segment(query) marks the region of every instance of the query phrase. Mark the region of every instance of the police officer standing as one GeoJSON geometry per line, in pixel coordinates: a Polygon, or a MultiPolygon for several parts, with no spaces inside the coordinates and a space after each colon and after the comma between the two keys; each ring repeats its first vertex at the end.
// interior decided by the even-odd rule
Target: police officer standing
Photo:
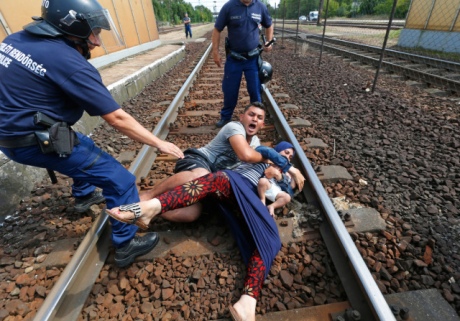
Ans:
{"type": "MultiPolygon", "coordinates": [[[[212,36],[212,52],[214,61],[220,68],[222,63],[219,52],[220,36],[224,28],[227,27],[228,33],[228,42],[226,44],[226,51],[227,55],[224,70],[224,76],[222,86],[224,97],[224,105],[221,111],[221,119],[215,126],[220,128],[230,121],[238,100],[238,96],[242,75],[244,73],[251,102],[261,101],[258,60],[259,52],[258,48],[260,35],[259,30],[262,25],[265,29],[267,45],[273,39],[273,29],[272,20],[268,12],[266,5],[259,0],[229,0],[220,11],[215,24],[212,36]]],[[[268,47],[264,47],[264,51],[270,52],[273,46],[269,45],[268,47]]]]}
{"type": "MultiPolygon", "coordinates": [[[[108,11],[95,0],[42,0],[41,17],[36,18],[22,30],[6,37],[0,45],[0,150],[12,160],[23,164],[54,170],[73,178],[72,193],[76,198],[86,200],[86,205],[102,197],[94,193],[95,187],[101,188],[108,208],[123,204],[139,201],[135,177],[111,156],[97,147],[89,137],[73,131],[70,126],[77,122],[85,111],[92,116],[100,116],[110,125],[132,139],[157,148],[162,152],[181,158],[183,154],[176,145],[161,140],[141,125],[118,105],[102,82],[100,74],[88,61],[91,50],[102,44],[101,31],[109,45],[121,41],[108,11]]],[[[149,232],[143,236],[136,235],[137,227],[112,220],[112,241],[115,248],[115,263],[121,267],[131,264],[137,256],[147,253],[158,244],[158,234],[149,232]]]]}

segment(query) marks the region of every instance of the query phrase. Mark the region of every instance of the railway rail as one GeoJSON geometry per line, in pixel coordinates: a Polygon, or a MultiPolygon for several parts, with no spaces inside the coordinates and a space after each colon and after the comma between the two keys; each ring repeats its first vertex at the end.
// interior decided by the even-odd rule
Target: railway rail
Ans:
{"type": "MultiPolygon", "coordinates": [[[[400,75],[411,80],[417,81],[422,85],[429,87],[440,88],[454,95],[460,93],[460,63],[431,57],[413,54],[402,51],[390,49],[386,49],[384,53],[384,58],[382,61],[381,67],[388,72],[400,75]]],[[[321,36],[304,33],[298,33],[298,41],[305,43],[315,48],[321,48],[326,52],[347,58],[375,68],[380,67],[380,56],[383,48],[350,41],[337,39],[333,37],[321,36]]],[[[285,29],[284,32],[288,34],[296,34],[297,32],[291,29],[285,29]]]]}
{"type": "MultiPolygon", "coordinates": [[[[343,222],[332,204],[314,170],[303,153],[302,149],[275,101],[268,88],[264,87],[263,94],[265,103],[269,106],[270,114],[279,135],[283,138],[292,142],[299,157],[296,162],[308,180],[309,191],[305,195],[313,195],[320,207],[326,218],[327,225],[322,228],[322,235],[328,239],[328,245],[335,254],[333,258],[340,269],[350,301],[356,315],[360,315],[367,320],[396,320],[355,246],[343,222]],[[354,282],[349,281],[354,277],[354,282]]],[[[83,291],[88,294],[108,255],[107,236],[107,214],[103,212],[85,238],[69,264],[63,272],[58,282],[50,293],[35,317],[36,320],[77,320],[82,306],[85,301],[83,291]],[[92,271],[91,276],[87,271],[92,271]]],[[[200,71],[205,63],[211,64],[210,58],[211,45],[205,53],[183,85],[153,131],[155,135],[164,139],[167,135],[189,91],[204,83],[214,74],[212,70],[205,71],[199,76],[200,71]]],[[[131,165],[129,170],[139,179],[147,176],[157,155],[155,149],[144,145],[131,165]]]]}
{"type": "MultiPolygon", "coordinates": [[[[378,29],[388,29],[388,21],[357,21],[335,20],[328,20],[327,23],[328,26],[342,27],[355,28],[378,29]]],[[[391,30],[398,30],[404,27],[405,22],[401,21],[393,21],[391,26],[391,30]]],[[[299,25],[322,26],[323,21],[317,22],[319,21],[303,21],[298,23],[299,25]]],[[[297,21],[289,20],[284,20],[284,24],[290,25],[297,24],[297,21]]],[[[283,21],[277,18],[276,24],[283,23],[283,21]]]]}
{"type": "MultiPolygon", "coordinates": [[[[269,106],[270,114],[269,122],[271,125],[260,135],[265,143],[270,143],[280,138],[289,140],[294,144],[298,157],[294,163],[310,180],[296,200],[306,206],[314,206],[321,214],[320,224],[315,224],[313,229],[301,230],[300,244],[308,248],[313,248],[311,234],[320,233],[322,240],[314,241],[326,244],[329,258],[323,260],[334,262],[334,269],[340,277],[344,294],[340,293],[330,302],[348,300],[343,304],[320,304],[315,301],[315,309],[305,307],[311,305],[312,295],[307,285],[297,288],[298,292],[305,291],[305,302],[296,304],[286,301],[287,311],[274,313],[269,304],[262,302],[266,307],[260,311],[268,321],[271,318],[295,320],[295,313],[300,320],[313,320],[351,320],[420,320],[415,315],[423,315],[423,307],[418,307],[422,311],[407,313],[406,309],[396,311],[394,306],[389,306],[381,293],[349,234],[350,222],[345,222],[337,212],[328,197],[317,174],[305,156],[303,147],[292,130],[299,123],[286,121],[276,101],[283,100],[282,96],[273,95],[266,86],[264,92],[264,102],[269,106]]],[[[65,320],[90,319],[90,313],[86,310],[86,305],[94,291],[93,286],[96,279],[114,272],[110,272],[112,263],[109,253],[107,216],[102,212],[96,220],[51,291],[37,314],[34,320],[65,320]]],[[[209,65],[214,65],[208,60],[209,46],[205,53],[166,109],[161,112],[161,117],[153,132],[158,136],[170,140],[178,140],[187,144],[195,144],[192,138],[197,134],[208,138],[213,136],[216,131],[212,125],[218,114],[217,92],[221,74],[209,65]],[[205,99],[199,100],[194,95],[199,92],[204,95],[205,99]],[[192,123],[200,123],[198,127],[186,128],[192,123]],[[195,117],[201,117],[201,121],[196,121],[195,117]]],[[[171,159],[163,155],[157,155],[155,151],[148,147],[141,147],[136,158],[131,164],[130,169],[143,184],[141,188],[148,188],[147,182],[157,175],[152,169],[171,168],[171,159]]],[[[225,304],[219,304],[218,313],[210,313],[206,316],[188,315],[193,319],[218,319],[226,317],[225,304]]],[[[141,277],[135,272],[150,271],[152,267],[141,259],[137,264],[138,270],[126,272],[134,274],[136,278],[141,277]]],[[[290,258],[296,262],[283,261],[279,264],[302,265],[302,256],[308,252],[302,252],[290,258]]],[[[287,295],[294,296],[282,286],[276,290],[280,278],[274,277],[269,280],[276,291],[286,291],[287,295]]],[[[216,253],[213,258],[217,260],[224,256],[229,247],[216,247],[222,250],[221,254],[216,253]]],[[[279,219],[281,227],[291,220],[284,216],[279,219]]],[[[171,251],[172,247],[165,242],[163,251],[171,251]]],[[[298,241],[289,237],[287,244],[294,244],[298,241]]],[[[179,234],[189,234],[179,225],[179,234]]],[[[319,291],[323,284],[314,286],[314,291],[319,291]]],[[[218,229],[218,224],[207,226],[214,230],[218,229]]],[[[157,273],[151,273],[150,278],[158,277],[157,273]]],[[[185,313],[179,305],[175,310],[185,313]]],[[[155,295],[149,295],[150,300],[155,301],[155,295]]],[[[285,245],[288,252],[294,248],[285,245]]],[[[207,260],[196,254],[202,262],[207,260]]],[[[322,264],[317,262],[317,266],[320,270],[322,264]]],[[[165,229],[170,229],[171,225],[166,225],[165,229]]],[[[218,288],[222,291],[226,287],[218,288]]],[[[316,280],[320,283],[325,280],[316,280]]],[[[314,255],[315,249],[310,254],[314,255]]]]}

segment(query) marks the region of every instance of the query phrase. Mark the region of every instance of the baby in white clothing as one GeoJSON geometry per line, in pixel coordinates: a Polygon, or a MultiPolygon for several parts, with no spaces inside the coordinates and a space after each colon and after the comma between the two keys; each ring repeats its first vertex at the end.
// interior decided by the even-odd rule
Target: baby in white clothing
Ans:
{"type": "MultiPolygon", "coordinates": [[[[259,180],[258,189],[259,196],[263,204],[266,204],[266,199],[272,202],[267,208],[273,217],[275,214],[275,209],[282,207],[289,203],[293,194],[293,190],[295,187],[295,182],[288,173],[283,174],[279,168],[271,164],[264,172],[265,176],[259,180]]],[[[283,156],[285,156],[290,161],[294,155],[294,150],[293,145],[285,141],[283,141],[276,145],[274,149],[283,156]]]]}

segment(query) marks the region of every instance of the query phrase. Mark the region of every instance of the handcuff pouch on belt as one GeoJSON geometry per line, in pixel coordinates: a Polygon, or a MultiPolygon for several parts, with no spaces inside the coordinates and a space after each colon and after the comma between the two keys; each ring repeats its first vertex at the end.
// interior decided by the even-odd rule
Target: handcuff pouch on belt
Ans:
{"type": "Polygon", "coordinates": [[[247,53],[238,53],[234,51],[230,50],[229,51],[230,54],[229,54],[233,59],[241,61],[244,61],[259,55],[259,48],[256,48],[247,53]]]}
{"type": "Polygon", "coordinates": [[[50,141],[49,134],[48,130],[42,130],[38,131],[35,131],[34,133],[37,139],[38,144],[42,153],[44,154],[48,154],[49,153],[54,152],[54,148],[50,141]]]}
{"type": "Polygon", "coordinates": [[[72,153],[73,147],[79,143],[78,136],[66,122],[57,122],[42,114],[37,113],[34,119],[35,124],[40,124],[49,127],[45,130],[34,131],[42,153],[47,154],[55,151],[60,157],[66,157],[72,153]],[[45,117],[45,122],[41,119],[45,117]]]}

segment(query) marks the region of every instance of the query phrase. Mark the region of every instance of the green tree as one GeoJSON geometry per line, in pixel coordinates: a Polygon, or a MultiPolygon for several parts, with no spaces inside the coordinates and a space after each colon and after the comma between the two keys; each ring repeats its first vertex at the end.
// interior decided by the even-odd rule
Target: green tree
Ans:
{"type": "MultiPolygon", "coordinates": [[[[328,9],[328,18],[337,16],[338,15],[337,13],[340,7],[340,5],[338,2],[338,1],[333,0],[329,0],[328,9]]],[[[325,12],[324,10],[323,14],[325,14],[325,12]]],[[[325,7],[324,9],[325,11],[325,7]]]]}
{"type": "MultiPolygon", "coordinates": [[[[406,17],[409,7],[410,3],[410,0],[398,0],[396,7],[395,12],[394,18],[397,18],[402,19],[406,17]]],[[[383,2],[378,4],[375,8],[375,14],[380,15],[384,15],[388,16],[392,13],[391,12],[394,2],[394,0],[386,0],[383,2]]]]}
{"type": "Polygon", "coordinates": [[[375,8],[380,4],[384,2],[386,0],[362,0],[359,6],[358,13],[362,15],[373,15],[375,12],[375,8]]]}
{"type": "Polygon", "coordinates": [[[395,12],[394,18],[401,19],[405,19],[408,13],[410,5],[410,0],[398,0],[395,12]]]}
{"type": "Polygon", "coordinates": [[[213,18],[212,13],[209,9],[201,5],[194,8],[191,4],[182,0],[152,0],[153,7],[155,12],[156,19],[161,23],[168,23],[177,25],[182,24],[182,20],[186,12],[193,22],[212,22],[213,18]]]}

